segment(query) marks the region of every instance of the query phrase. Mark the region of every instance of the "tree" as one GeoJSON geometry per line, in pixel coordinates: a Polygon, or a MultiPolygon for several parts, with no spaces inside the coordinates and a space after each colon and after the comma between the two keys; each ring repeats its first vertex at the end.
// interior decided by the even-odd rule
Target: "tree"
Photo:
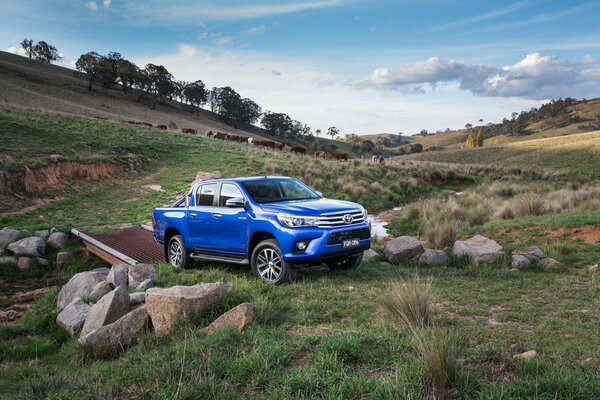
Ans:
{"type": "Polygon", "coordinates": [[[483,147],[484,143],[484,137],[481,129],[479,129],[474,136],[475,144],[476,147],[483,147]]]}
{"type": "Polygon", "coordinates": [[[390,142],[388,137],[383,135],[381,135],[376,138],[376,143],[379,148],[382,149],[385,147],[389,146],[390,142]]]}
{"type": "Polygon", "coordinates": [[[24,50],[29,59],[33,59],[32,58],[34,54],[33,45],[33,41],[34,40],[25,38],[20,44],[21,46],[24,50]]]}
{"type": "MultiPolygon", "coordinates": [[[[196,108],[197,116],[199,113],[200,107],[206,103],[208,99],[208,94],[205,87],[204,83],[200,80],[191,83],[186,85],[183,89],[183,94],[185,98],[192,106],[196,108]]],[[[179,83],[174,86],[179,87],[179,83]]]]}
{"type": "Polygon", "coordinates": [[[33,54],[36,60],[46,63],[51,63],[55,61],[60,61],[62,58],[55,47],[51,45],[44,41],[39,41],[33,48],[33,54]]]}
{"type": "Polygon", "coordinates": [[[422,136],[426,136],[428,135],[428,131],[425,129],[424,129],[420,131],[419,135],[422,136]]]}
{"type": "Polygon", "coordinates": [[[132,87],[134,85],[136,76],[139,72],[139,67],[132,62],[128,60],[123,59],[119,59],[115,61],[115,69],[114,69],[116,77],[120,82],[122,86],[122,91],[126,92],[128,88],[132,87]]]}
{"type": "Polygon", "coordinates": [[[281,113],[275,113],[268,111],[263,114],[261,121],[261,125],[270,133],[274,135],[283,135],[287,132],[292,130],[293,124],[292,120],[287,114],[281,113]]]}
{"type": "Polygon", "coordinates": [[[145,68],[148,79],[150,84],[148,89],[152,97],[152,103],[151,108],[156,109],[156,102],[157,98],[161,103],[164,103],[165,99],[173,90],[173,77],[163,65],[147,64],[145,68]]]}
{"type": "Polygon", "coordinates": [[[322,133],[321,129],[316,129],[315,132],[316,137],[320,137],[318,136],[322,133]]]}
{"type": "Polygon", "coordinates": [[[94,52],[89,52],[80,56],[76,63],[76,70],[87,73],[88,79],[88,90],[92,90],[92,83],[99,80],[99,74],[98,76],[97,66],[100,61],[101,57],[98,53],[94,52]]]}
{"type": "Polygon", "coordinates": [[[370,140],[365,140],[360,143],[360,147],[363,153],[369,153],[373,151],[375,147],[375,144],[370,140]]]}
{"type": "Polygon", "coordinates": [[[249,126],[254,124],[258,119],[261,116],[262,110],[260,106],[249,98],[242,98],[239,109],[239,114],[236,119],[238,123],[244,126],[249,126]]]}
{"type": "Polygon", "coordinates": [[[468,149],[470,149],[475,147],[475,139],[473,133],[469,133],[465,146],[468,149]]]}
{"type": "Polygon", "coordinates": [[[331,127],[329,127],[328,130],[327,135],[331,136],[333,141],[335,135],[336,137],[339,133],[339,129],[333,126],[331,127]]]}
{"type": "Polygon", "coordinates": [[[473,127],[471,123],[467,123],[466,125],[465,123],[465,129],[468,131],[470,131],[472,128],[473,127]]]}

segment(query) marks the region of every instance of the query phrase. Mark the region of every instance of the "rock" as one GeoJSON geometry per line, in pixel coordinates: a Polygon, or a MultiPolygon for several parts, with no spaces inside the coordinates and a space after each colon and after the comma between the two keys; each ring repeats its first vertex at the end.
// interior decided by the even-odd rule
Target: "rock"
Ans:
{"type": "Polygon", "coordinates": [[[72,260],[72,253],[68,252],[60,252],[58,253],[57,254],[56,261],[56,265],[58,266],[62,266],[64,265],[71,260],[72,260]]]}
{"type": "Polygon", "coordinates": [[[103,297],[90,308],[89,314],[81,331],[81,335],[84,336],[101,327],[112,323],[116,321],[128,312],[130,307],[129,300],[129,296],[123,286],[119,286],[103,297]]]}
{"type": "Polygon", "coordinates": [[[1,257],[0,258],[0,265],[3,264],[17,264],[18,259],[14,256],[3,256],[1,257]]]}
{"type": "Polygon", "coordinates": [[[135,292],[130,294],[129,293],[130,305],[132,307],[145,302],[145,293],[143,292],[135,292]]]}
{"type": "Polygon", "coordinates": [[[128,266],[128,273],[129,287],[136,287],[146,280],[154,278],[156,273],[153,265],[149,264],[136,264],[128,266]]]}
{"type": "Polygon", "coordinates": [[[425,249],[425,251],[420,255],[419,262],[426,265],[433,266],[445,266],[449,264],[451,260],[449,256],[445,252],[441,250],[429,249],[425,249]]]}
{"type": "Polygon", "coordinates": [[[19,257],[17,261],[17,267],[22,271],[28,270],[31,266],[32,265],[32,261],[31,258],[21,256],[23,257],[19,257]]]}
{"type": "Polygon", "coordinates": [[[541,260],[538,263],[542,268],[544,271],[548,272],[561,270],[563,268],[563,264],[556,260],[551,258],[545,258],[541,260]]]}
{"type": "Polygon", "coordinates": [[[256,314],[254,305],[250,303],[243,303],[239,305],[223,314],[214,321],[207,327],[203,331],[210,334],[221,328],[228,326],[233,326],[240,332],[244,330],[246,326],[250,324],[256,320],[256,314]]]}
{"type": "Polygon", "coordinates": [[[511,255],[518,255],[527,257],[530,261],[537,260],[544,257],[544,254],[542,250],[537,246],[531,246],[526,248],[513,251],[511,255]]]}
{"type": "Polygon", "coordinates": [[[33,236],[35,237],[28,237],[12,243],[7,246],[7,249],[13,253],[18,256],[39,257],[43,256],[45,252],[46,246],[44,242],[41,238],[33,236]]]}
{"type": "Polygon", "coordinates": [[[363,256],[363,260],[367,260],[371,258],[376,257],[379,255],[378,253],[371,249],[368,249],[364,251],[363,256]]]}
{"type": "Polygon", "coordinates": [[[512,257],[512,267],[521,270],[529,267],[531,263],[530,262],[529,258],[523,255],[513,254],[512,257]]]}
{"type": "Polygon", "coordinates": [[[455,255],[468,257],[475,265],[486,265],[495,264],[503,261],[505,254],[502,247],[495,241],[480,235],[477,235],[467,240],[461,241],[460,240],[455,242],[453,251],[455,255]]]}
{"type": "Polygon", "coordinates": [[[217,283],[203,283],[192,286],[176,286],[169,288],[151,288],[146,291],[146,303],[151,320],[155,330],[158,332],[168,332],[179,322],[199,315],[230,290],[231,285],[219,282],[217,283]]]}
{"type": "Polygon", "coordinates": [[[192,184],[196,183],[197,182],[209,180],[214,179],[218,179],[222,177],[220,173],[221,172],[216,171],[211,173],[209,172],[199,171],[196,175],[196,176],[192,184]]]}
{"type": "Polygon", "coordinates": [[[123,350],[133,344],[138,336],[146,329],[148,322],[148,313],[145,305],[137,308],[126,314],[114,322],[101,327],[87,334],[80,337],[79,343],[90,347],[96,351],[105,354],[114,354],[123,350]]]}
{"type": "Polygon", "coordinates": [[[511,273],[518,273],[520,270],[518,268],[514,268],[514,267],[509,270],[511,273]]]}
{"type": "Polygon", "coordinates": [[[59,313],[56,320],[58,325],[59,325],[66,329],[72,336],[77,335],[81,331],[89,312],[90,306],[84,302],[81,298],[77,297],[59,313]]]}
{"type": "Polygon", "coordinates": [[[57,154],[53,154],[49,156],[49,159],[51,163],[58,163],[60,160],[61,156],[57,154]]]}
{"type": "Polygon", "coordinates": [[[154,286],[154,283],[152,279],[146,279],[136,287],[135,291],[138,292],[144,292],[148,289],[154,286]]]}
{"type": "Polygon", "coordinates": [[[400,236],[389,241],[385,244],[384,253],[387,258],[391,263],[410,260],[424,252],[424,248],[418,240],[409,236],[400,236]]]}
{"type": "Polygon", "coordinates": [[[56,227],[52,227],[50,230],[50,234],[57,232],[58,232],[58,229],[56,227]]]}
{"type": "Polygon", "coordinates": [[[516,359],[530,359],[534,358],[537,354],[538,353],[534,350],[530,350],[523,353],[513,355],[513,358],[516,359]]]}
{"type": "Polygon", "coordinates": [[[96,284],[93,289],[89,297],[90,302],[95,303],[99,301],[102,297],[110,292],[111,292],[112,288],[110,284],[109,283],[105,281],[101,281],[96,284]]]}
{"type": "Polygon", "coordinates": [[[7,247],[11,243],[15,242],[19,234],[19,231],[15,229],[7,227],[6,227],[1,230],[0,231],[0,247],[3,248],[7,247]]]}
{"type": "Polygon", "coordinates": [[[38,237],[42,239],[43,240],[47,240],[50,234],[50,231],[48,230],[37,230],[39,231],[34,231],[33,235],[38,237]]]}
{"type": "Polygon", "coordinates": [[[590,272],[594,273],[598,271],[598,264],[594,264],[594,265],[589,266],[588,265],[587,270],[590,272]]]}
{"type": "Polygon", "coordinates": [[[113,265],[107,277],[107,282],[111,284],[113,288],[120,286],[127,287],[128,283],[128,269],[129,265],[125,264],[119,265],[113,265]]]}
{"type": "Polygon", "coordinates": [[[48,236],[47,244],[51,247],[59,250],[64,248],[68,241],[68,236],[65,234],[61,232],[53,232],[55,233],[51,233],[49,237],[48,236]]]}
{"type": "Polygon", "coordinates": [[[48,266],[48,260],[44,258],[40,257],[37,257],[36,260],[37,264],[41,266],[48,266]]]}
{"type": "Polygon", "coordinates": [[[105,280],[109,270],[106,268],[100,268],[94,270],[78,273],[73,276],[63,287],[59,293],[57,303],[58,308],[62,310],[64,308],[77,297],[85,298],[89,298],[96,284],[105,280]]]}

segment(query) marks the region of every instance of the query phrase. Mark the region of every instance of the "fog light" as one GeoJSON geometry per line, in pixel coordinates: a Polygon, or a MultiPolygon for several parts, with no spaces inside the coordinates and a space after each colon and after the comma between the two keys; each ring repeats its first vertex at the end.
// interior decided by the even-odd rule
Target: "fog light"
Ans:
{"type": "Polygon", "coordinates": [[[305,241],[300,241],[296,243],[296,248],[301,251],[302,251],[306,250],[308,243],[305,241]]]}

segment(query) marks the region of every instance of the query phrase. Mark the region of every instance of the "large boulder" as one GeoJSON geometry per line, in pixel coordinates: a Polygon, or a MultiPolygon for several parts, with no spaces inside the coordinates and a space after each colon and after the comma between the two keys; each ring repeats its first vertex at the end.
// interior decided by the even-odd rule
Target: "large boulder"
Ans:
{"type": "Polygon", "coordinates": [[[7,227],[6,227],[0,230],[0,248],[4,248],[10,244],[16,241],[17,238],[19,234],[19,231],[15,229],[7,227]]]}
{"type": "Polygon", "coordinates": [[[119,265],[113,265],[107,277],[107,282],[111,284],[114,287],[122,286],[127,287],[128,283],[128,264],[123,264],[119,265]]]}
{"type": "Polygon", "coordinates": [[[544,252],[537,246],[531,246],[526,248],[513,251],[511,255],[517,255],[526,257],[531,261],[537,260],[543,258],[544,256],[544,252]]]}
{"type": "Polygon", "coordinates": [[[89,312],[90,306],[84,302],[81,298],[78,297],[65,307],[57,316],[57,323],[68,331],[72,336],[76,335],[81,331],[89,312]]]}
{"type": "Polygon", "coordinates": [[[408,236],[400,236],[389,241],[385,244],[384,253],[387,259],[391,262],[396,262],[412,260],[414,258],[421,255],[424,251],[422,244],[415,238],[408,236]]]}
{"type": "Polygon", "coordinates": [[[140,304],[145,303],[145,292],[135,292],[129,294],[130,304],[131,307],[136,306],[140,304]]]}
{"type": "Polygon", "coordinates": [[[253,304],[249,303],[243,303],[239,305],[223,314],[214,321],[207,327],[203,330],[207,333],[211,333],[225,326],[233,326],[240,332],[244,330],[247,325],[253,323],[256,319],[257,313],[253,304]]]}
{"type": "Polygon", "coordinates": [[[115,354],[125,349],[133,344],[138,336],[145,330],[148,324],[148,314],[146,306],[141,306],[124,315],[114,322],[101,327],[85,335],[82,334],[79,340],[80,343],[91,348],[95,351],[102,354],[115,354]]]}
{"type": "Polygon", "coordinates": [[[135,291],[138,292],[144,292],[155,285],[152,279],[146,279],[135,288],[135,291]]]}
{"type": "Polygon", "coordinates": [[[106,281],[101,281],[96,284],[93,289],[89,297],[90,302],[95,303],[99,301],[102,297],[111,292],[112,288],[110,284],[106,281]]]}
{"type": "Polygon", "coordinates": [[[549,272],[554,272],[559,271],[563,268],[563,264],[560,262],[552,258],[544,258],[538,262],[538,265],[541,266],[544,271],[549,272]]]}
{"type": "Polygon", "coordinates": [[[28,270],[30,268],[32,264],[32,260],[31,258],[22,256],[23,257],[19,257],[17,261],[17,266],[19,270],[24,271],[28,270]]]}
{"type": "Polygon", "coordinates": [[[487,265],[501,263],[504,259],[505,253],[502,247],[495,241],[480,235],[477,235],[469,239],[462,241],[460,240],[455,242],[453,251],[455,255],[468,257],[475,265],[487,265]]]}
{"type": "Polygon", "coordinates": [[[38,237],[34,236],[32,237],[28,237],[12,243],[7,246],[7,249],[12,252],[17,256],[40,257],[44,255],[46,248],[44,241],[38,237]]]}
{"type": "Polygon", "coordinates": [[[512,257],[512,268],[515,268],[519,270],[524,269],[529,267],[531,263],[530,262],[529,258],[523,255],[513,254],[512,257]]]}
{"type": "Polygon", "coordinates": [[[371,258],[379,256],[377,255],[379,254],[372,249],[368,249],[364,251],[363,256],[363,260],[367,260],[371,258]]]}
{"type": "Polygon", "coordinates": [[[63,249],[66,245],[68,241],[68,237],[69,236],[64,233],[60,232],[53,232],[55,233],[51,233],[47,240],[47,244],[54,249],[58,250],[63,249]]]}
{"type": "Polygon", "coordinates": [[[119,286],[103,297],[90,308],[89,314],[82,329],[81,334],[83,336],[103,326],[113,323],[127,313],[130,307],[129,300],[129,296],[123,286],[119,286]]]}
{"type": "Polygon", "coordinates": [[[146,304],[154,329],[158,332],[168,332],[180,321],[198,316],[226,293],[230,290],[230,285],[219,282],[217,283],[203,283],[191,286],[176,286],[169,288],[151,288],[146,291],[146,304]]]}
{"type": "Polygon", "coordinates": [[[451,260],[449,256],[442,250],[430,249],[427,248],[420,256],[419,261],[422,264],[433,266],[445,266],[449,264],[451,260]]]}
{"type": "Polygon", "coordinates": [[[70,252],[69,252],[62,251],[57,253],[56,260],[56,265],[60,267],[72,260],[73,256],[74,255],[70,252]]]}
{"type": "Polygon", "coordinates": [[[154,279],[156,273],[153,265],[147,264],[137,264],[128,266],[128,281],[129,287],[135,288],[143,282],[148,279],[154,279]]]}
{"type": "Polygon", "coordinates": [[[89,298],[96,284],[105,280],[109,270],[106,268],[99,268],[94,270],[82,272],[74,275],[63,287],[59,293],[57,303],[58,308],[62,310],[77,297],[89,298]]]}

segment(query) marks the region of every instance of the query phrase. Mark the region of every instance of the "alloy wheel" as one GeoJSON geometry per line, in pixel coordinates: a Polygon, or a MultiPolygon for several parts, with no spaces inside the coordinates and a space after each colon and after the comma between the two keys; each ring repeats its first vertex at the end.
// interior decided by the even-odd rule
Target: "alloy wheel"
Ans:
{"type": "Polygon", "coordinates": [[[261,277],[264,281],[273,283],[277,281],[281,274],[283,269],[282,260],[279,254],[273,249],[269,248],[265,248],[258,254],[256,267],[261,277]]]}

